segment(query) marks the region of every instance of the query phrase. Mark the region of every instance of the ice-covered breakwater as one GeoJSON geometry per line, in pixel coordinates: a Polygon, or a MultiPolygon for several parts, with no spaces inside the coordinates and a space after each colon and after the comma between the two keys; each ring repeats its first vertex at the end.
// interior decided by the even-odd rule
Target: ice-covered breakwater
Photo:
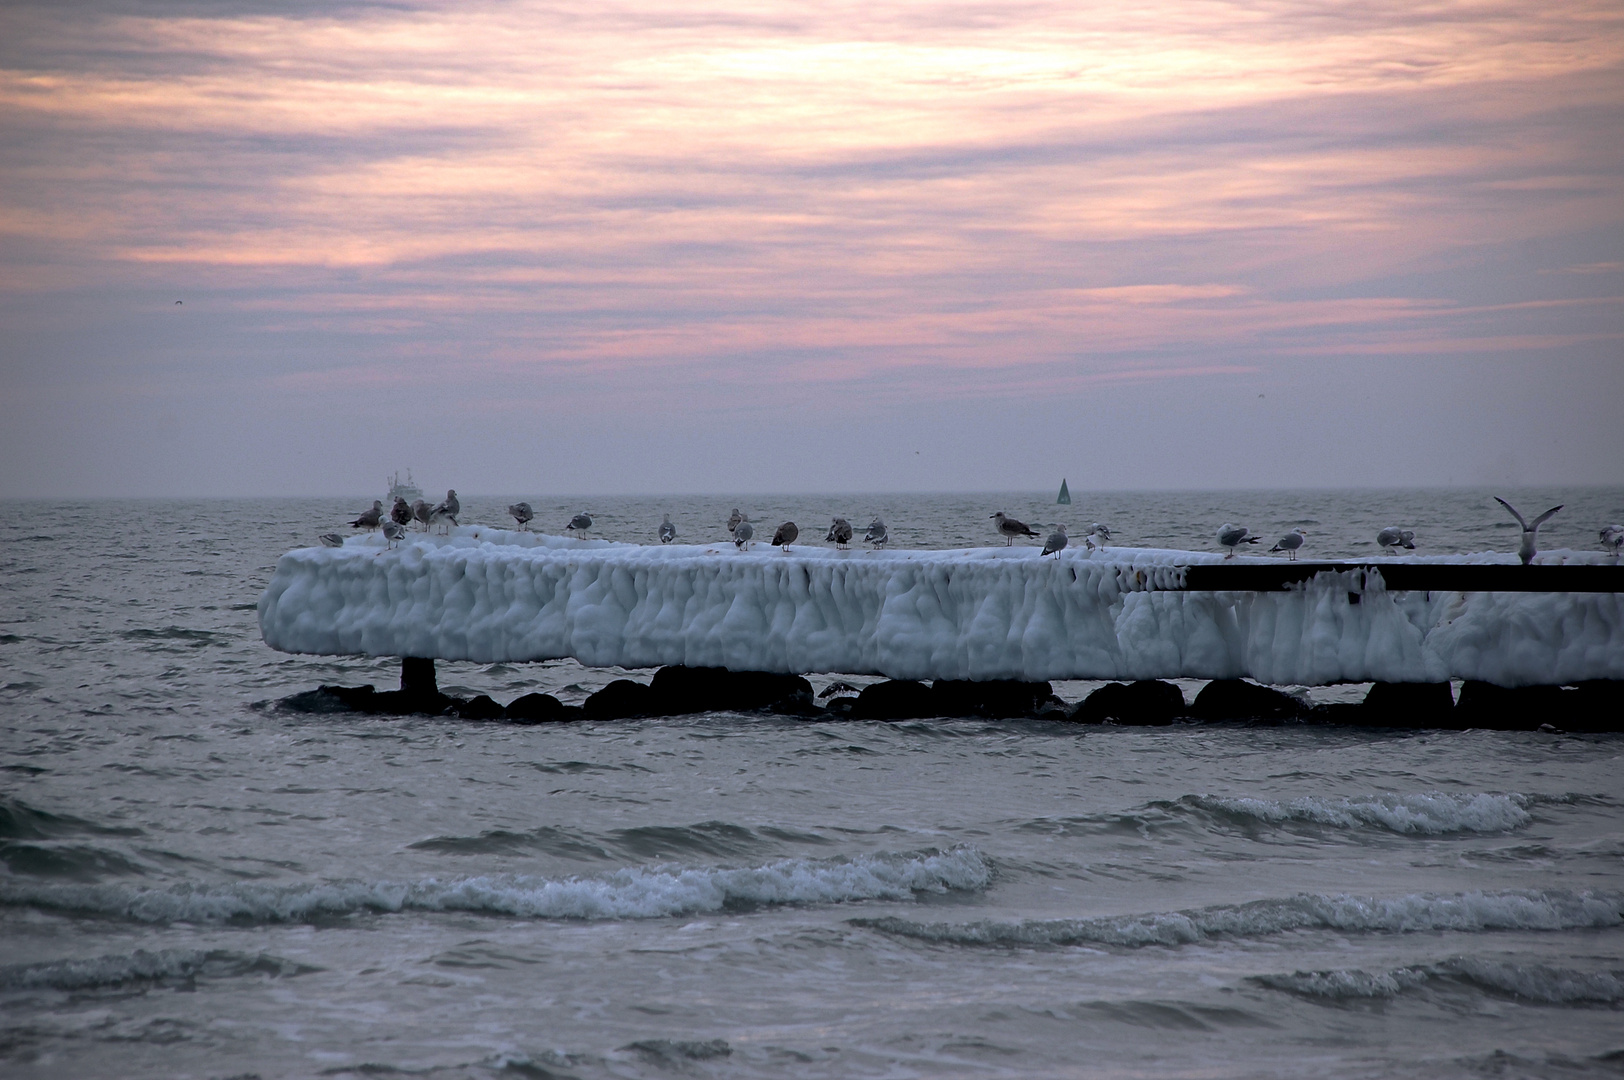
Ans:
{"type": "MultiPolygon", "coordinates": [[[[1288,592],[1190,590],[1187,567],[1221,563],[1216,553],[1121,548],[1040,559],[1037,547],[914,551],[840,551],[816,547],[738,551],[731,545],[649,547],[464,526],[447,536],[418,536],[391,551],[378,536],[353,538],[340,548],[307,548],[284,554],[258,606],[262,636],[275,649],[298,653],[422,657],[490,662],[575,658],[588,665],[721,667],[765,672],[878,674],[899,679],[1065,679],[1250,678],[1263,683],[1317,685],[1346,681],[1433,682],[1459,677],[1513,686],[1624,678],[1624,595],[1610,592],[1554,593],[1388,591],[1381,576],[1358,569],[1321,573],[1288,592]]],[[[1384,559],[1384,564],[1516,562],[1514,555],[1384,559]]],[[[1607,556],[1561,551],[1541,554],[1543,563],[1597,563],[1607,556]]]]}

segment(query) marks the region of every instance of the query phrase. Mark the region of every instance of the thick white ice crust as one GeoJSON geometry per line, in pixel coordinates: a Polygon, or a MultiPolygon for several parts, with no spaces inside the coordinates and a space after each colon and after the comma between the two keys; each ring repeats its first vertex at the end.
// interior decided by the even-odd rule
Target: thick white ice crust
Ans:
{"type": "MultiPolygon", "coordinates": [[[[275,649],[299,653],[415,656],[488,662],[575,658],[590,666],[648,667],[671,664],[794,673],[835,672],[921,679],[1103,679],[1248,677],[1267,684],[1320,685],[1343,681],[1435,682],[1451,678],[1481,679],[1509,686],[1624,678],[1624,597],[1618,594],[1394,593],[1359,583],[1357,574],[1322,574],[1302,590],[1277,593],[1159,591],[1180,581],[1182,565],[1220,560],[1214,553],[1119,548],[1040,559],[1038,547],[996,547],[942,551],[845,551],[800,544],[789,554],[762,544],[746,554],[729,545],[641,546],[463,526],[447,536],[419,536],[390,551],[376,535],[352,538],[341,548],[306,548],[283,555],[258,605],[262,636],[275,649]]],[[[1403,558],[1408,562],[1515,562],[1509,554],[1403,558]]],[[[1539,561],[1602,561],[1607,556],[1553,550],[1539,561]]]]}

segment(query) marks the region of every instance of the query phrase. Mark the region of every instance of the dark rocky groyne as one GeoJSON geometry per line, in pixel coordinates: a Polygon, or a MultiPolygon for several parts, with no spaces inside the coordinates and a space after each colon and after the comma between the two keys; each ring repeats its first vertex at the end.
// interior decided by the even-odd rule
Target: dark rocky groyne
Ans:
{"type": "Polygon", "coordinates": [[[934,683],[890,679],[858,689],[842,682],[830,685],[820,703],[804,676],[675,666],[659,668],[648,683],[617,679],[574,707],[549,694],[531,693],[504,706],[486,695],[460,699],[438,691],[432,661],[405,660],[400,690],[378,691],[372,686],[326,686],[277,701],[277,708],[293,712],[452,716],[471,721],[501,721],[524,724],[665,717],[710,712],[755,712],[817,720],[901,721],[951,718],[1042,719],[1083,725],[1162,726],[1180,723],[1318,724],[1400,729],[1624,731],[1624,682],[1605,681],[1566,686],[1507,688],[1467,681],[1456,700],[1450,684],[1374,684],[1361,703],[1316,705],[1305,698],[1244,680],[1212,680],[1188,703],[1178,685],[1158,680],[1105,684],[1073,706],[1059,699],[1047,682],[938,680],[934,683]]]}

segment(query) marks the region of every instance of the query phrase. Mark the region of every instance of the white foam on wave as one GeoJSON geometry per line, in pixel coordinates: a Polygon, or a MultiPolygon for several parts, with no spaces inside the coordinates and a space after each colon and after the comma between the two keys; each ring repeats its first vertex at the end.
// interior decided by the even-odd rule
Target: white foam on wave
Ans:
{"type": "Polygon", "coordinates": [[[1073,920],[1029,920],[1013,923],[985,921],[965,924],[919,923],[898,918],[858,919],[852,923],[896,935],[953,944],[1026,946],[1099,944],[1122,947],[1173,946],[1226,937],[1261,937],[1294,930],[1317,929],[1372,933],[1443,931],[1559,930],[1624,926],[1624,894],[1607,892],[1509,891],[1445,895],[1415,894],[1393,898],[1305,894],[1292,897],[1182,911],[1073,920]]]}
{"type": "Polygon", "coordinates": [[[908,900],[920,893],[982,890],[992,882],[991,862],[974,848],[958,847],[945,851],[861,856],[849,859],[787,859],[752,868],[643,867],[623,869],[603,876],[554,879],[522,875],[497,875],[404,882],[340,881],[289,885],[238,883],[157,890],[115,885],[57,886],[0,885],[0,903],[44,909],[94,913],[148,922],[293,922],[365,912],[464,911],[547,919],[636,919],[718,911],[730,906],[831,903],[877,899],[908,900]]]}
{"type": "Polygon", "coordinates": [[[1528,807],[1539,800],[1519,793],[1435,793],[1389,794],[1348,797],[1309,796],[1288,800],[1206,795],[1191,796],[1187,802],[1204,810],[1252,819],[1269,824],[1307,823],[1342,828],[1374,827],[1404,834],[1441,835],[1453,833],[1493,833],[1514,830],[1532,822],[1528,807]]]}
{"type": "MultiPolygon", "coordinates": [[[[1273,593],[1181,591],[1188,566],[1221,561],[1215,553],[1124,548],[1092,553],[1071,548],[1046,561],[1035,547],[927,551],[733,550],[732,545],[647,547],[466,527],[442,537],[418,535],[400,549],[385,551],[381,537],[352,538],[341,548],[300,549],[282,556],[258,606],[261,634],[271,647],[293,653],[427,657],[493,663],[573,657],[590,666],[650,667],[671,664],[792,673],[840,672],[914,679],[1049,679],[1248,678],[1276,685],[1369,681],[1438,682],[1451,678],[1485,679],[1506,685],[1624,678],[1624,594],[1388,593],[1377,574],[1323,572],[1299,589],[1273,593]]],[[[1511,556],[1461,556],[1449,562],[1504,561],[1511,556]]]]}
{"type": "Polygon", "coordinates": [[[1564,1005],[1616,1004],[1624,1000],[1624,973],[1609,971],[1592,972],[1541,964],[1523,964],[1512,961],[1462,957],[1431,964],[1410,966],[1383,972],[1367,972],[1356,968],[1259,976],[1252,980],[1261,985],[1315,999],[1338,1001],[1365,998],[1393,998],[1411,989],[1444,983],[1463,984],[1483,990],[1545,1004],[1564,1005]]]}

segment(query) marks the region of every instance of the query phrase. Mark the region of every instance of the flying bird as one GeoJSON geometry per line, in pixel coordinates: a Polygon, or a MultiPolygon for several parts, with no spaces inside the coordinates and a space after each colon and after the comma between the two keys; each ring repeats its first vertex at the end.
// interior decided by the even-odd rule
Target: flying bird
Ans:
{"type": "Polygon", "coordinates": [[[1062,524],[1055,526],[1055,530],[1048,537],[1039,558],[1055,553],[1058,561],[1059,552],[1068,546],[1068,539],[1066,526],[1062,524]]]}
{"type": "Polygon", "coordinates": [[[786,521],[777,528],[771,541],[771,546],[781,546],[787,553],[791,544],[798,538],[798,528],[794,522],[786,521]]]}
{"type": "Polygon", "coordinates": [[[574,531],[579,536],[591,528],[594,520],[589,513],[583,512],[573,516],[567,526],[565,531],[574,531]]]}
{"type": "Polygon", "coordinates": [[[888,538],[886,525],[880,517],[876,516],[871,523],[864,537],[864,541],[870,543],[877,549],[886,544],[888,538]]]}
{"type": "Polygon", "coordinates": [[[1270,549],[1271,553],[1283,551],[1288,554],[1288,560],[1295,561],[1297,550],[1302,547],[1306,539],[1307,534],[1305,530],[1299,527],[1290,532],[1283,535],[1278,539],[1274,547],[1270,549]]]}
{"type": "Polygon", "coordinates": [[[413,519],[412,509],[403,497],[396,495],[394,499],[394,503],[390,512],[390,518],[393,523],[401,527],[409,526],[413,519]]]}
{"type": "Polygon", "coordinates": [[[1406,550],[1415,550],[1414,531],[1401,529],[1395,526],[1388,526],[1378,532],[1376,540],[1382,550],[1390,552],[1395,548],[1402,548],[1406,550]]]}
{"type": "Polygon", "coordinates": [[[1607,526],[1600,530],[1600,539],[1604,549],[1610,549],[1616,558],[1624,547],[1624,525],[1613,524],[1607,526]]]}
{"type": "Polygon", "coordinates": [[[381,500],[374,500],[372,508],[361,513],[350,525],[356,528],[366,527],[369,531],[378,528],[382,514],[382,505],[381,500]]]}
{"type": "Polygon", "coordinates": [[[515,519],[521,530],[527,530],[529,522],[534,518],[533,507],[527,502],[519,502],[508,506],[508,514],[515,519]]]}
{"type": "Polygon", "coordinates": [[[825,539],[834,542],[839,550],[847,548],[854,534],[853,527],[847,519],[838,516],[833,518],[831,526],[825,539]]]}
{"type": "Polygon", "coordinates": [[[1000,536],[1006,537],[1006,546],[1012,546],[1015,538],[1021,536],[1036,538],[1040,535],[1032,530],[1024,523],[1007,516],[1003,511],[988,516],[995,521],[995,527],[1000,536]]]}
{"type": "Polygon", "coordinates": [[[736,547],[742,550],[748,550],[750,544],[753,540],[754,530],[746,514],[732,527],[733,538],[736,547]]]}
{"type": "Polygon", "coordinates": [[[1541,524],[1562,509],[1563,505],[1556,506],[1539,515],[1531,524],[1525,521],[1518,511],[1503,499],[1494,497],[1517,520],[1522,529],[1518,553],[1522,565],[1529,565],[1537,551],[1537,532],[1541,524]]]}
{"type": "Polygon", "coordinates": [[[659,527],[658,532],[659,538],[662,543],[670,543],[677,537],[677,531],[668,514],[664,514],[661,525],[659,527]]]}
{"type": "Polygon", "coordinates": [[[1249,530],[1244,526],[1240,526],[1225,522],[1219,529],[1217,533],[1218,542],[1223,546],[1228,549],[1225,558],[1233,558],[1237,547],[1242,543],[1253,544],[1260,542],[1261,538],[1250,534],[1249,530]]]}

